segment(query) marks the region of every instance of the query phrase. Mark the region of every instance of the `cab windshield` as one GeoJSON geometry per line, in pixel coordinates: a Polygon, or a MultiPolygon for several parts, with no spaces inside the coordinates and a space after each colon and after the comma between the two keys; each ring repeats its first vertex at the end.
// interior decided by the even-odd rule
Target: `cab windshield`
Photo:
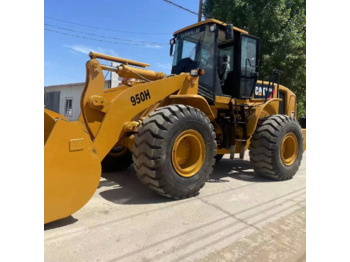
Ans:
{"type": "Polygon", "coordinates": [[[210,32],[208,24],[203,26],[199,27],[180,33],[176,37],[176,44],[173,61],[172,68],[172,74],[179,74],[182,72],[190,72],[191,69],[200,68],[204,69],[205,73],[204,75],[199,77],[199,85],[211,92],[215,92],[213,91],[215,76],[214,71],[216,63],[215,56],[216,49],[215,42],[215,32],[210,32]]]}

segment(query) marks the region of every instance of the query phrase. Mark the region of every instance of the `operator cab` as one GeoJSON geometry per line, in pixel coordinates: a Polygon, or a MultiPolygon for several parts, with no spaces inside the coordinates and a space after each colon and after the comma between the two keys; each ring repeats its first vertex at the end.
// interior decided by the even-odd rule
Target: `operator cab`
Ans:
{"type": "Polygon", "coordinates": [[[205,97],[211,103],[215,103],[215,96],[227,96],[237,98],[251,98],[256,84],[258,73],[259,39],[250,35],[245,31],[214,19],[209,19],[185,28],[174,33],[174,37],[170,42],[171,46],[170,55],[174,55],[171,74],[179,74],[183,72],[189,72],[193,69],[204,69],[204,75],[199,76],[199,94],[205,97]]]}

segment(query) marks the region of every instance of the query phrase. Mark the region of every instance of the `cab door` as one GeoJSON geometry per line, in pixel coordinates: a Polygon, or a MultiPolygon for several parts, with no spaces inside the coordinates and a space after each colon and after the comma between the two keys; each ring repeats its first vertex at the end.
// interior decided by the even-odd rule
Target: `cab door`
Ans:
{"type": "Polygon", "coordinates": [[[256,83],[258,75],[258,71],[259,47],[259,38],[244,34],[241,34],[240,40],[239,61],[239,84],[239,88],[236,88],[236,97],[241,98],[248,98],[252,97],[253,93],[256,83]]]}

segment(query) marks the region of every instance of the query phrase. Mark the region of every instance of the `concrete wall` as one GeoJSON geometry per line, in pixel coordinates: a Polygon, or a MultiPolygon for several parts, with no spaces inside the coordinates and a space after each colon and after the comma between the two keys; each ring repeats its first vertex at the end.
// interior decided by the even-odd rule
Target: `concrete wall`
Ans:
{"type": "MultiPolygon", "coordinates": [[[[65,116],[68,120],[72,120],[74,121],[78,119],[81,112],[80,107],[80,101],[81,95],[85,84],[84,82],[82,83],[78,83],[62,85],[50,86],[45,87],[45,93],[57,91],[60,91],[59,105],[59,109],[58,113],[65,116]],[[72,98],[72,115],[70,116],[65,114],[66,98],[72,98]]],[[[106,81],[105,84],[105,89],[110,88],[110,81],[106,81]]]]}
{"type": "Polygon", "coordinates": [[[77,120],[80,114],[80,98],[84,87],[84,83],[80,83],[82,84],[63,85],[51,86],[45,88],[45,92],[47,93],[56,91],[60,91],[59,106],[59,114],[64,115],[67,119],[72,120],[77,120]],[[65,114],[65,110],[66,98],[72,98],[72,115],[70,116],[65,114]]]}
{"type": "MultiPolygon", "coordinates": [[[[118,87],[120,83],[121,83],[123,78],[118,75],[118,74],[114,72],[110,72],[111,76],[110,78],[111,84],[111,88],[118,87]]],[[[118,65],[118,63],[113,62],[112,65],[112,67],[117,67],[118,65]]]]}

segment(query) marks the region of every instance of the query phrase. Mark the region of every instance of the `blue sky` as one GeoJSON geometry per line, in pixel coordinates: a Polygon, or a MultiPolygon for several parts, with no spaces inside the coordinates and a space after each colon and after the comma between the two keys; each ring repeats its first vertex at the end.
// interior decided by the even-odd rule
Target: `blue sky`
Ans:
{"type": "MultiPolygon", "coordinates": [[[[197,16],[161,0],[102,0],[98,1],[84,0],[45,0],[44,7],[44,18],[45,28],[51,31],[44,31],[44,85],[50,85],[80,82],[85,81],[85,63],[89,59],[88,52],[94,51],[142,62],[150,63],[152,70],[170,73],[172,59],[169,55],[169,41],[176,30],[197,22],[197,16]],[[107,42],[101,42],[89,39],[75,37],[70,35],[75,35],[102,40],[107,42]],[[52,31],[58,31],[69,35],[64,35],[52,31]],[[72,23],[63,22],[58,20],[68,21],[72,23]],[[104,30],[103,28],[111,29],[113,30],[104,30]],[[86,26],[99,27],[93,28],[86,26]],[[109,42],[118,42],[119,44],[109,42]],[[77,24],[87,25],[82,26],[77,24]]],[[[197,13],[199,0],[172,0],[176,3],[197,13]]]]}

